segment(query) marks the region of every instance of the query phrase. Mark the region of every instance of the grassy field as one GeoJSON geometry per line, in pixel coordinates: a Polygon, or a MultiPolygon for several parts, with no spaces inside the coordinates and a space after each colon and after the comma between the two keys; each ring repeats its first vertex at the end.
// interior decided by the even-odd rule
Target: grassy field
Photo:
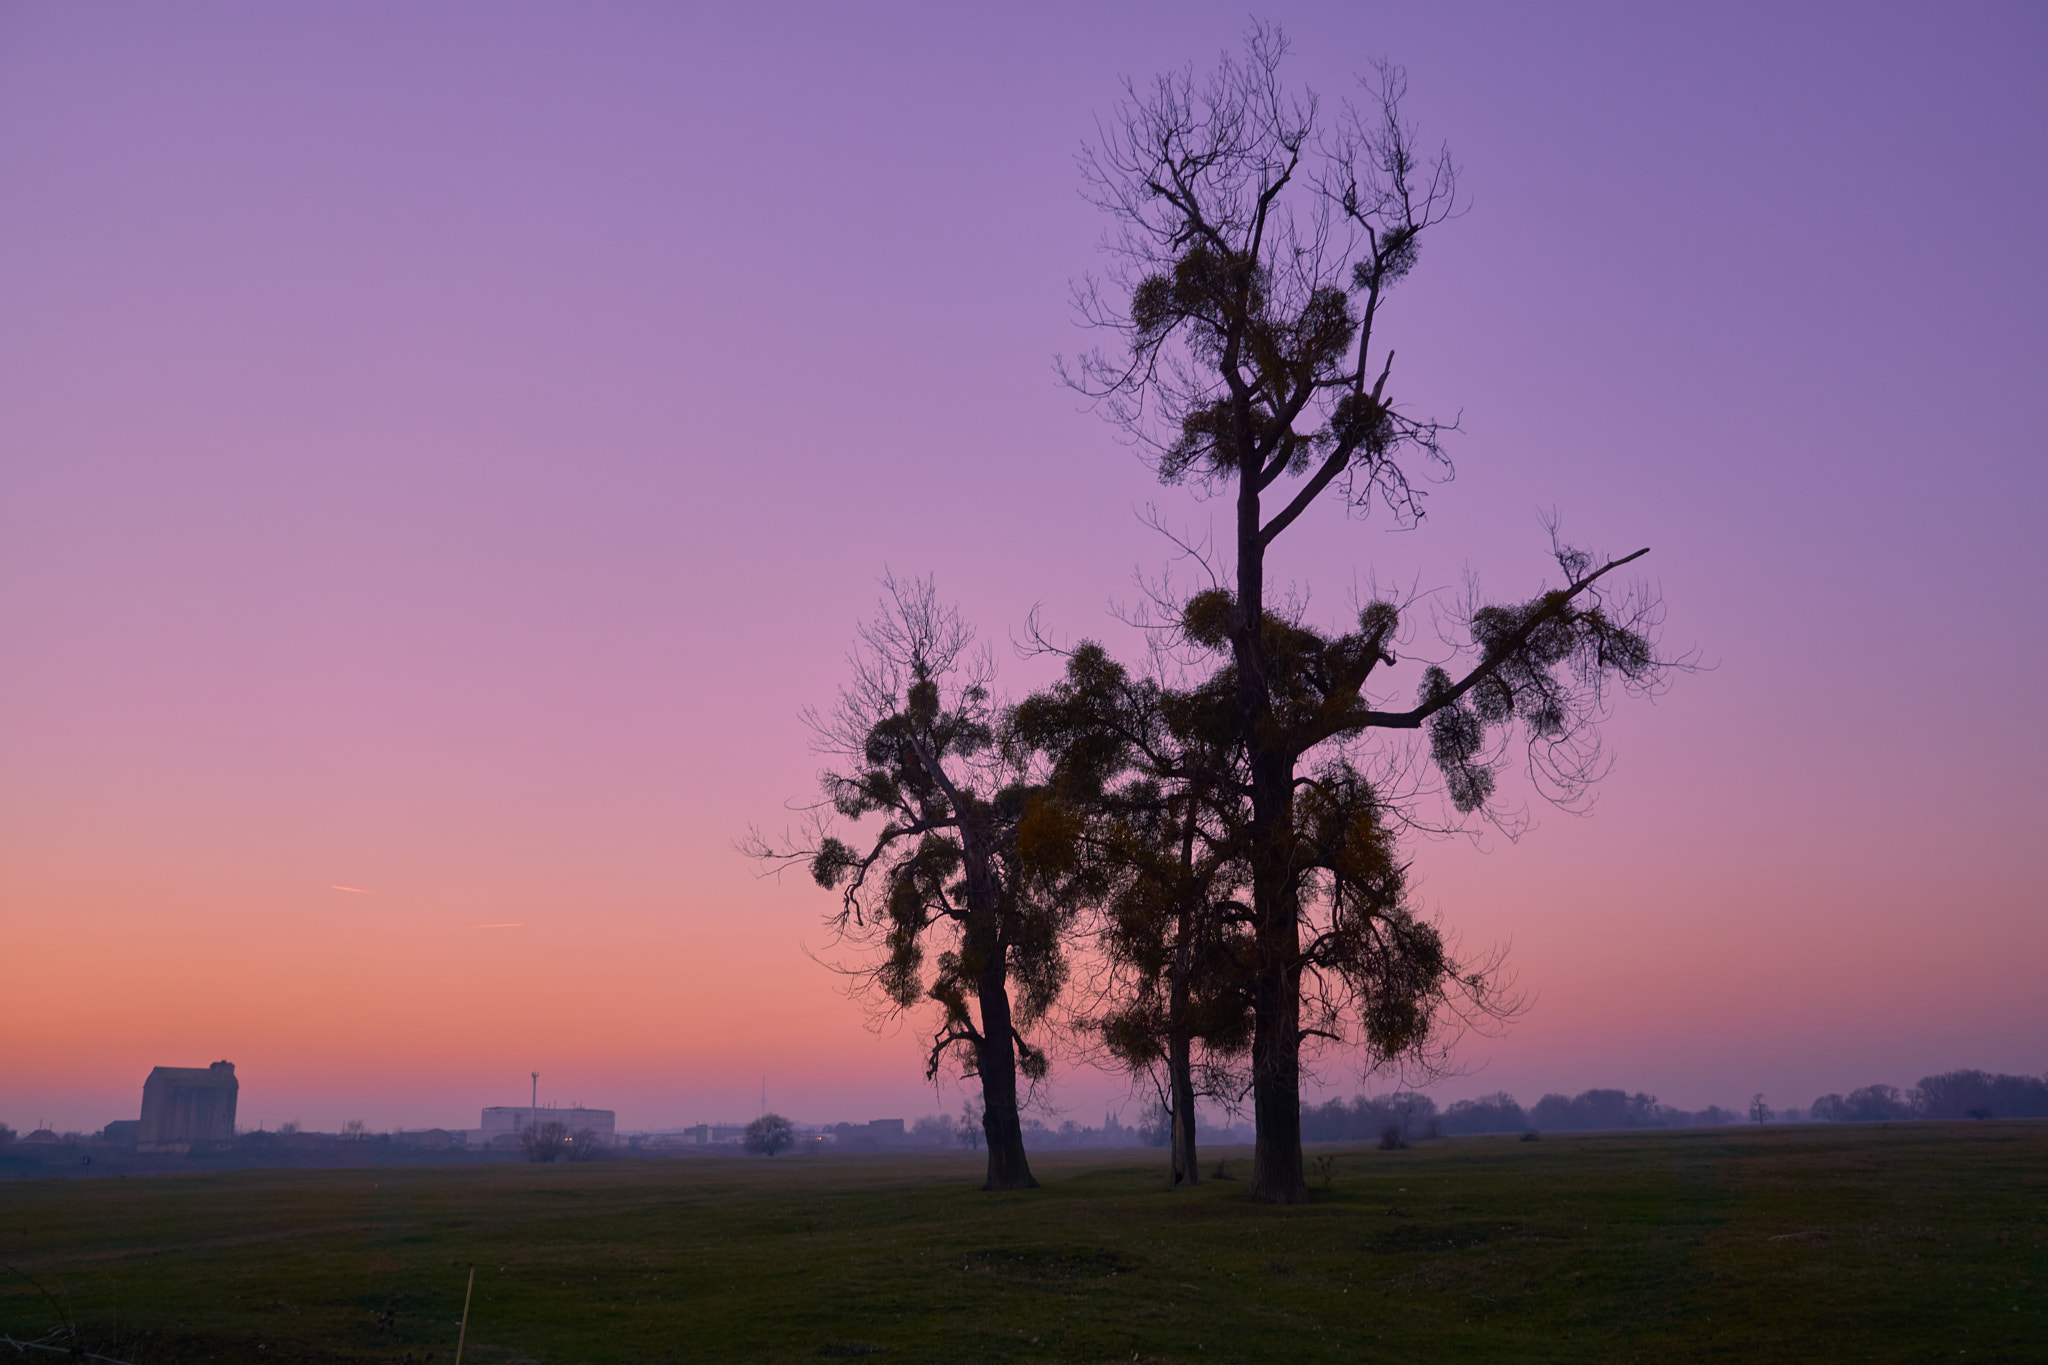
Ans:
{"type": "Polygon", "coordinates": [[[1166,1192],[1161,1152],[1035,1157],[1042,1191],[981,1195],[970,1157],[635,1161],[591,1165],[242,1172],[154,1179],[46,1180],[0,1186],[0,1333],[43,1341],[69,1321],[86,1349],[131,1362],[452,1361],[466,1275],[477,1269],[466,1362],[873,1359],[877,1361],[1295,1361],[2048,1360],[2048,1124],[1991,1123],[1450,1140],[1395,1153],[1331,1148],[1329,1188],[1305,1208],[1254,1206],[1231,1180],[1166,1192]]]}

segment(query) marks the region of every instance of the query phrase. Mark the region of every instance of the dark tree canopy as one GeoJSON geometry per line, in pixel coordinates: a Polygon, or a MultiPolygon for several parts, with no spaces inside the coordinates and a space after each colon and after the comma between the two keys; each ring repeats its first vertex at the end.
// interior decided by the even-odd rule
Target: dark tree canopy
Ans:
{"type": "Polygon", "coordinates": [[[743,1139],[744,1150],[752,1154],[773,1157],[795,1145],[796,1135],[793,1122],[781,1114],[768,1113],[747,1124],[743,1139]]]}
{"type": "Polygon", "coordinates": [[[1063,940],[1074,902],[1060,892],[1059,873],[1030,857],[1061,817],[1032,784],[1013,747],[1001,743],[1002,714],[992,695],[993,663],[956,612],[940,603],[930,582],[889,582],[889,601],[865,628],[837,708],[812,722],[821,748],[839,762],[821,778],[826,805],[815,838],[802,850],[776,849],[756,839],[757,855],[805,861],[818,884],[842,896],[832,924],[859,956],[855,978],[885,1013],[903,1013],[931,1006],[937,1016],[928,1053],[928,1077],[952,1056],[981,1084],[991,1190],[1034,1186],[1023,1145],[1017,1081],[1043,1078],[1049,1060],[1028,1035],[1056,1002],[1068,974],[1063,940]],[[842,833],[828,832],[835,815],[842,833]]]}
{"type": "MultiPolygon", "coordinates": [[[[1250,900],[1252,854],[1246,737],[1240,728],[1232,669],[1226,665],[1195,686],[1178,689],[1132,674],[1092,643],[1069,655],[1065,679],[1019,704],[1008,727],[1014,741],[1048,755],[1045,792],[1073,815],[1062,825],[1073,845],[1061,862],[1091,869],[1068,886],[1087,891],[1107,974],[1086,1023],[1112,1058],[1134,1071],[1163,1071],[1162,1096],[1171,1121],[1174,1184],[1196,1180],[1193,1109],[1198,1094],[1239,1100],[1247,1089],[1242,1065],[1255,1033],[1256,914],[1250,900]]],[[[1288,889],[1308,933],[1298,961],[1304,1033],[1361,1043],[1374,1060],[1414,1060],[1430,1053],[1447,1014],[1469,1017],[1495,1010],[1498,997],[1488,970],[1462,967],[1434,925],[1413,914],[1389,816],[1374,788],[1340,755],[1332,754],[1304,779],[1296,804],[1288,889]]]]}
{"type": "Polygon", "coordinates": [[[1242,860],[1238,757],[1230,697],[1214,687],[1177,690],[1131,675],[1096,644],[1085,644],[1069,655],[1064,679],[1018,705],[1009,729],[1015,743],[1045,757],[1047,794],[1067,816],[1059,827],[1065,844],[1048,855],[1073,870],[1067,892],[1086,900],[1103,971],[1087,1001],[1075,1005],[1085,1034],[1117,1065],[1155,1077],[1167,1118],[1175,1186],[1197,1181],[1194,1106],[1197,1095],[1242,1097],[1241,1061],[1250,1044],[1251,1017],[1243,972],[1242,860]]]}

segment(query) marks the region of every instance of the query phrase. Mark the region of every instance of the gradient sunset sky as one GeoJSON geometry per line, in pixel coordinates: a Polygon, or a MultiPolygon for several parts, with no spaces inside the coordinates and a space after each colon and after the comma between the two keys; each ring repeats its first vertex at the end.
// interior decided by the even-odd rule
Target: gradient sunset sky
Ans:
{"type": "MultiPolygon", "coordinates": [[[[1130,644],[1110,612],[1169,557],[1142,509],[1199,536],[1219,510],[1162,486],[1053,376],[1053,356],[1082,348],[1067,290],[1102,259],[1072,159],[1130,77],[1212,60],[1245,31],[1242,5],[13,4],[0,13],[0,1122],[88,1129],[134,1115],[151,1066],[237,1063],[243,1124],[459,1126],[528,1095],[616,1108],[624,1128],[752,1116],[759,1102],[808,1121],[958,1110],[920,1082],[919,1028],[872,1034],[815,953],[831,899],[800,876],[763,880],[733,842],[816,790],[802,707],[830,702],[883,571],[930,575],[1000,644],[1038,603],[1053,633],[1130,644]]],[[[1418,845],[1420,897],[1473,947],[1504,942],[1535,1007],[1506,1038],[1472,1040],[1438,1098],[1621,1086],[1682,1106],[1778,1102],[1958,1067],[2047,1069],[2046,672],[2048,15],[2039,5],[1428,6],[1350,3],[1271,7],[1295,43],[1291,74],[1335,98],[1380,56],[1409,68],[1409,114],[1462,165],[1472,211],[1437,233],[1384,321],[1405,402],[1465,424],[1424,525],[1404,534],[1324,507],[1283,540],[1268,573],[1312,591],[1311,620],[1341,624],[1369,580],[1526,597],[1549,570],[1541,512],[1596,550],[1636,550],[1669,604],[1668,642],[1710,663],[1654,705],[1622,703],[1606,732],[1616,765],[1588,819],[1541,809],[1528,836],[1418,845]]],[[[1118,1079],[1064,1067],[1050,1098],[1081,1121],[1137,1108],[1118,1079]]],[[[1321,1094],[1383,1088],[1330,1057],[1321,1094]]],[[[1045,676],[1003,652],[1013,690],[1045,676]]]]}

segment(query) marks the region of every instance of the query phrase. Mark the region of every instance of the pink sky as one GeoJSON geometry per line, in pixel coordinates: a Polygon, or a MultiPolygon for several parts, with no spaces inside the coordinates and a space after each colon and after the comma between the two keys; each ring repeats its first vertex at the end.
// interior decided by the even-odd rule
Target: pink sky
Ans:
{"type": "MultiPolygon", "coordinates": [[[[456,1125],[527,1094],[616,1108],[629,1128],[750,1115],[759,1102],[813,1121],[958,1109],[920,1084],[915,1029],[876,1038],[820,966],[822,892],[759,878],[732,842],[814,788],[801,707],[829,700],[883,570],[931,574],[999,642],[1039,603],[1056,632],[1124,642],[1107,610],[1167,557],[1139,508],[1199,533],[1212,509],[1162,487],[1052,378],[1051,357],[1084,344],[1066,303],[1103,227],[1079,198],[1071,157],[1128,75],[1211,59],[1244,29],[1239,6],[745,7],[704,19],[679,6],[200,5],[0,8],[0,945],[0,1122],[90,1128],[134,1113],[150,1066],[237,1062],[244,1123],[456,1125]]],[[[1474,1041],[1439,1098],[1622,1085],[1687,1107],[1814,1095],[1956,1067],[2048,1068],[2042,764],[2044,338],[2048,22],[2038,7],[1419,7],[1284,6],[1299,76],[1333,95],[1379,55],[1409,66],[1412,115],[1462,163],[1473,211],[1438,234],[1387,323],[1410,404],[1464,420],[1457,474],[1411,534],[1321,511],[1289,536],[1269,573],[1314,588],[1313,618],[1335,624],[1366,578],[1526,595],[1544,572],[1541,508],[1597,549],[1651,547],[1674,642],[1715,665],[1611,724],[1615,768],[1590,819],[1545,812],[1526,839],[1419,847],[1424,899],[1473,945],[1506,941],[1536,1007],[1506,1039],[1474,1041]]],[[[1091,1122],[1123,1083],[1066,1070],[1052,1099],[1091,1122]]]]}

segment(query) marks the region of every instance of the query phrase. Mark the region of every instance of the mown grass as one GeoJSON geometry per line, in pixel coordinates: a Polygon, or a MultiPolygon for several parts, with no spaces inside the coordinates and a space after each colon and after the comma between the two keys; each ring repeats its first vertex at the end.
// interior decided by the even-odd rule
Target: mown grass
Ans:
{"type": "Polygon", "coordinates": [[[1988,1123],[1446,1141],[1402,1152],[1336,1150],[1330,1189],[1305,1208],[1259,1207],[1231,1180],[1169,1193],[1157,1152],[1038,1156],[1039,1192],[982,1195],[973,1158],[624,1161],[597,1165],[242,1172],[175,1178],[29,1182],[0,1187],[0,1333],[40,1339],[69,1320],[82,1346],[127,1361],[451,1361],[467,1270],[478,1268],[466,1362],[784,1361],[1469,1361],[1874,1360],[2043,1361],[2048,1355],[2048,1125],[1988,1123]]]}

